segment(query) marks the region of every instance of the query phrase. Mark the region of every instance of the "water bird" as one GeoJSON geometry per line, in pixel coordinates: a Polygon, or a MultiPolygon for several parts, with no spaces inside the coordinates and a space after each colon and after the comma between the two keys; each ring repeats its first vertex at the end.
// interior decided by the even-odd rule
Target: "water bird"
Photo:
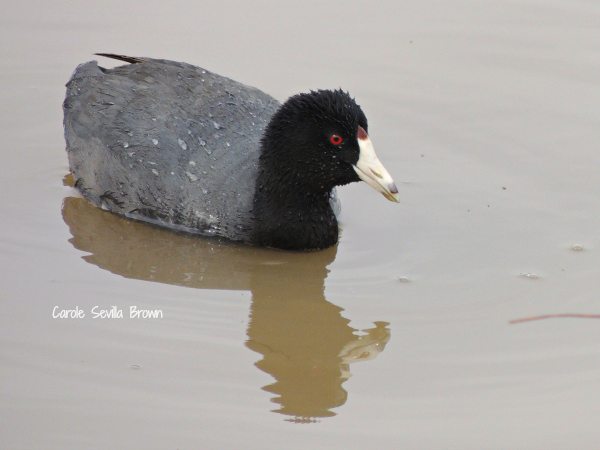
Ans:
{"type": "Polygon", "coordinates": [[[327,248],[337,243],[339,202],[335,187],[362,180],[392,201],[398,201],[398,191],[393,179],[377,157],[368,133],[367,118],[355,100],[344,90],[316,90],[295,95],[282,104],[266,93],[194,65],[167,60],[99,53],[96,54],[128,63],[111,69],[100,67],[95,60],[77,66],[67,85],[66,97],[63,104],[65,137],[70,169],[77,189],[93,204],[114,213],[176,230],[256,245],[291,250],[313,250],[327,248]]]}

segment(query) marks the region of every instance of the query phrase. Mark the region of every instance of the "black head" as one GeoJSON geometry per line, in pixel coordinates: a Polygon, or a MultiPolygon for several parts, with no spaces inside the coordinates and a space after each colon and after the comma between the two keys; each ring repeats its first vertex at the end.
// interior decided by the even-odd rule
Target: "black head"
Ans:
{"type": "Polygon", "coordinates": [[[294,96],[287,100],[273,116],[262,137],[258,177],[254,202],[256,221],[255,239],[259,244],[291,249],[324,248],[334,244],[338,237],[337,221],[329,202],[329,195],[335,186],[363,180],[390,199],[396,201],[397,190],[390,175],[377,158],[368,135],[367,119],[361,108],[349,94],[340,90],[319,90],[294,96]]]}
{"type": "Polygon", "coordinates": [[[341,185],[360,180],[353,167],[358,162],[360,151],[357,138],[358,127],[368,130],[367,118],[360,107],[349,94],[341,90],[320,90],[296,95],[288,99],[273,116],[265,132],[262,142],[262,159],[276,159],[269,162],[285,171],[287,175],[296,178],[295,184],[300,183],[308,190],[330,191],[335,185],[341,185]]]}

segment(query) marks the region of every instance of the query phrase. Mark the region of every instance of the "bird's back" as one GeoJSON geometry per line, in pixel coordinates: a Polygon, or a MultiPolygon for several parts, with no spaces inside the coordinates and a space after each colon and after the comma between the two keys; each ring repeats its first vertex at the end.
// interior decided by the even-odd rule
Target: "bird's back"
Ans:
{"type": "Polygon", "coordinates": [[[94,61],[79,65],[68,83],[64,109],[65,134],[70,165],[80,192],[96,205],[126,216],[177,229],[247,241],[251,231],[253,201],[261,137],[266,126],[279,105],[276,100],[259,90],[191,65],[163,60],[144,59],[140,62],[105,70],[94,61]]]}

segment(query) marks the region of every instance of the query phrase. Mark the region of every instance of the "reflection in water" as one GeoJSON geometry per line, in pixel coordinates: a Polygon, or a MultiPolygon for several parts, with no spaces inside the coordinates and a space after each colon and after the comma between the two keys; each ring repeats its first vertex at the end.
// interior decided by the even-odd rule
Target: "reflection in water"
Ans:
{"type": "Polygon", "coordinates": [[[351,362],[370,358],[382,351],[389,338],[389,332],[384,323],[379,323],[360,338],[341,315],[342,308],[324,300],[324,282],[327,272],[326,265],[334,260],[336,248],[320,252],[288,255],[284,263],[278,265],[263,266],[259,269],[260,275],[252,278],[252,294],[251,319],[248,331],[248,347],[264,356],[256,365],[262,370],[272,375],[276,381],[263,389],[278,395],[273,401],[280,404],[279,412],[294,416],[301,421],[307,418],[332,416],[330,409],[344,404],[348,395],[341,385],[350,375],[348,366],[351,362]]]}
{"type": "Polygon", "coordinates": [[[82,257],[88,262],[125,277],[203,289],[248,290],[252,292],[251,318],[248,330],[247,347],[263,356],[256,366],[275,378],[275,382],[263,388],[277,396],[272,400],[279,404],[278,412],[295,417],[292,421],[309,421],[313,418],[335,415],[330,409],[345,404],[347,394],[341,385],[350,376],[349,363],[370,359],[383,350],[391,334],[385,322],[377,322],[374,327],[358,334],[341,314],[342,309],[326,300],[324,296],[324,281],[328,272],[326,267],[335,259],[336,247],[319,252],[293,253],[237,245],[176,233],[122,218],[94,207],[81,198],[68,197],[63,202],[63,217],[73,237],[70,241],[74,247],[91,254],[82,257]]]}

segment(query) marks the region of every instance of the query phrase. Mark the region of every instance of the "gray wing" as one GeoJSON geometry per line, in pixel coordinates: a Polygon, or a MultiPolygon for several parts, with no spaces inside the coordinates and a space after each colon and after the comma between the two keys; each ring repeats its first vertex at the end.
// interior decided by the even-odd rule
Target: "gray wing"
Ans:
{"type": "Polygon", "coordinates": [[[116,213],[166,226],[204,234],[214,234],[237,240],[246,240],[252,220],[252,207],[260,141],[264,128],[280,104],[276,100],[259,90],[191,65],[163,60],[144,59],[143,62],[104,70],[94,61],[80,65],[69,80],[64,105],[64,126],[70,165],[80,191],[95,204],[116,213]]]}

